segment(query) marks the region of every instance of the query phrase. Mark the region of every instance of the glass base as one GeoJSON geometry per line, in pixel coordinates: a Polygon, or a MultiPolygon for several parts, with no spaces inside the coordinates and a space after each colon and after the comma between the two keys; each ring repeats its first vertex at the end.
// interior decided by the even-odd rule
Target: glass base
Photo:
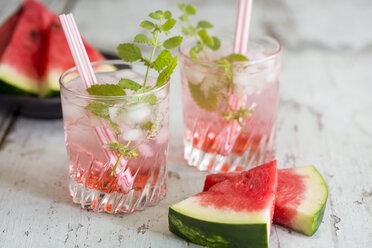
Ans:
{"type": "Polygon", "coordinates": [[[92,210],[96,212],[119,213],[130,213],[136,210],[142,210],[147,207],[157,205],[159,201],[165,198],[167,187],[167,179],[165,178],[161,183],[154,185],[148,184],[141,190],[133,189],[126,193],[122,193],[115,191],[108,194],[97,189],[93,189],[75,181],[75,177],[73,174],[70,178],[69,191],[74,203],[80,204],[82,208],[92,210]]]}
{"type": "Polygon", "coordinates": [[[188,142],[184,141],[184,157],[187,162],[189,166],[195,167],[201,171],[209,171],[213,173],[226,172],[231,172],[242,171],[247,170],[264,163],[269,162],[275,159],[275,149],[260,149],[260,151],[255,151],[248,149],[241,155],[238,155],[234,153],[231,153],[225,156],[217,153],[208,153],[201,150],[193,146],[192,142],[188,142]]]}

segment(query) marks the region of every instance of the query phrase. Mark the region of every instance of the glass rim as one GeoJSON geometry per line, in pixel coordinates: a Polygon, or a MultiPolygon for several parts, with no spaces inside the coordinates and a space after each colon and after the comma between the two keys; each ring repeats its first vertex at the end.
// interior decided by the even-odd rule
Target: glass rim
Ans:
{"type": "MultiPolygon", "coordinates": [[[[123,100],[128,99],[132,97],[137,97],[144,96],[155,93],[162,90],[163,89],[169,85],[170,81],[170,77],[162,86],[154,88],[151,90],[147,92],[130,95],[116,96],[102,96],[86,95],[70,89],[65,86],[63,82],[63,80],[66,76],[70,74],[70,73],[77,72],[77,67],[75,66],[70,68],[63,72],[59,78],[59,83],[60,89],[62,89],[70,94],[74,95],[76,97],[93,100],[97,99],[100,100],[123,100]]],[[[115,64],[125,65],[129,65],[130,67],[130,64],[122,60],[118,59],[116,60],[107,60],[92,62],[91,63],[92,66],[103,65],[110,65],[115,66],[115,64]]],[[[133,70],[133,68],[129,68],[126,70],[133,70]]],[[[80,74],[78,74],[78,77],[80,77],[80,74]]]]}
{"type": "MultiPolygon", "coordinates": [[[[258,37],[253,36],[250,40],[265,40],[270,42],[271,43],[276,45],[277,47],[271,54],[259,59],[246,61],[240,61],[234,62],[234,64],[249,65],[254,65],[263,63],[270,60],[274,59],[279,56],[280,56],[282,49],[282,45],[276,38],[269,36],[256,36],[258,37]]],[[[184,44],[191,39],[193,39],[192,37],[188,37],[184,43],[184,41],[178,49],[180,55],[190,61],[194,63],[198,63],[202,65],[208,66],[219,67],[224,66],[220,64],[221,63],[211,61],[199,60],[191,57],[183,51],[181,50],[186,46],[182,44],[184,44]]],[[[222,38],[226,38],[228,37],[224,37],[222,38]]]]}

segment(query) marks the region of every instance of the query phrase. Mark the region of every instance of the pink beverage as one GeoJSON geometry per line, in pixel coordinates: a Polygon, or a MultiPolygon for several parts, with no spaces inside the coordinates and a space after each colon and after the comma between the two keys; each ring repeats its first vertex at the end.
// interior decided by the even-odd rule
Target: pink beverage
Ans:
{"type": "Polygon", "coordinates": [[[227,41],[223,39],[222,46],[217,53],[209,50],[207,54],[209,60],[195,60],[189,56],[189,48],[194,44],[186,43],[180,50],[180,63],[183,98],[185,158],[190,166],[194,166],[201,170],[206,170],[214,172],[246,170],[257,165],[271,161],[275,158],[276,143],[276,123],[278,108],[278,100],[281,45],[274,39],[266,37],[264,38],[250,40],[247,54],[248,62],[239,62],[233,61],[226,66],[223,61],[216,61],[232,53],[232,49],[224,46],[227,41]]]}
{"type": "MultiPolygon", "coordinates": [[[[166,164],[167,160],[169,123],[169,81],[163,86],[141,94],[132,95],[127,91],[127,95],[123,96],[94,97],[88,94],[75,70],[69,70],[62,75],[60,80],[65,136],[69,165],[70,185],[70,192],[74,202],[80,204],[84,208],[92,209],[99,212],[104,211],[111,213],[124,212],[128,213],[156,204],[166,196],[167,182],[166,164]],[[107,133],[114,134],[109,141],[99,136],[98,132],[107,133]],[[120,151],[126,151],[115,170],[114,168],[120,156],[120,151]],[[113,148],[121,146],[117,151],[113,148]]],[[[121,78],[127,78],[142,84],[143,76],[128,69],[117,69],[124,64],[117,61],[98,62],[94,68],[98,84],[117,84],[121,78]]],[[[155,83],[150,80],[147,85],[151,86],[155,83]]]]}

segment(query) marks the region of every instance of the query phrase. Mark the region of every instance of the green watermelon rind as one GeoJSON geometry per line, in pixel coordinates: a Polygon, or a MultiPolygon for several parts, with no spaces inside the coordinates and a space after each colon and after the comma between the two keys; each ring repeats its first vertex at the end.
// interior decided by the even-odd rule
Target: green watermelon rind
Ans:
{"type": "Polygon", "coordinates": [[[308,236],[312,236],[318,229],[322,221],[324,214],[326,206],[326,203],[325,203],[318,212],[314,215],[312,224],[311,231],[308,235],[307,233],[308,236]]]}
{"type": "Polygon", "coordinates": [[[328,197],[328,188],[324,179],[320,173],[319,173],[313,165],[312,167],[322,180],[323,185],[326,191],[326,194],[323,203],[321,207],[315,214],[313,217],[311,228],[311,233],[310,231],[309,234],[306,235],[312,236],[318,229],[322,221],[324,214],[328,197]]]}
{"type": "Polygon", "coordinates": [[[324,179],[314,166],[306,166],[304,167],[297,167],[296,170],[297,173],[306,173],[304,175],[308,176],[312,176],[311,183],[315,183],[315,185],[321,187],[318,189],[324,190],[324,192],[320,192],[320,190],[314,190],[314,194],[319,198],[317,202],[313,199],[303,203],[306,208],[310,209],[307,213],[303,212],[299,207],[297,215],[292,222],[292,226],[288,227],[298,232],[302,233],[306,235],[311,236],[317,231],[322,221],[324,214],[328,197],[328,189],[324,179]],[[315,205],[319,205],[319,207],[314,209],[315,205]],[[304,170],[308,170],[307,172],[304,170]]]}
{"type": "Polygon", "coordinates": [[[168,216],[169,224],[169,230],[178,236],[194,243],[210,247],[245,247],[248,243],[251,248],[268,248],[268,223],[245,224],[213,222],[195,218],[184,214],[170,207],[168,216]]]}
{"type": "MultiPolygon", "coordinates": [[[[47,91],[43,93],[45,94],[43,95],[52,96],[59,95],[60,93],[59,79],[61,75],[64,71],[62,71],[57,69],[55,70],[51,70],[47,76],[42,80],[46,83],[43,84],[47,86],[47,91]]],[[[115,66],[107,64],[108,65],[103,64],[94,66],[94,71],[97,72],[110,72],[118,70],[115,66]]],[[[74,73],[72,78],[75,78],[76,74],[75,75],[74,73]]],[[[66,81],[69,81],[69,79],[65,78],[66,81]]]]}
{"type": "Polygon", "coordinates": [[[11,94],[28,95],[37,95],[38,93],[38,80],[34,80],[34,79],[23,76],[11,67],[4,64],[0,66],[0,83],[1,81],[0,89],[2,92],[11,94]]]}

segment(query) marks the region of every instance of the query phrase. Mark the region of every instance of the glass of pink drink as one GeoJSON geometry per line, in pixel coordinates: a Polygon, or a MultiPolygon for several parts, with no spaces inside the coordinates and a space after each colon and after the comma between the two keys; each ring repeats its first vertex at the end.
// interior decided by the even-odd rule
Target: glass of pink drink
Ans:
{"type": "MultiPolygon", "coordinates": [[[[122,212],[129,213],[156,204],[165,197],[167,188],[167,176],[166,167],[168,146],[169,118],[169,81],[162,86],[141,94],[128,94],[124,96],[114,96],[96,97],[88,94],[74,67],[62,74],[60,81],[65,137],[68,157],[70,181],[70,193],[74,202],[80,204],[82,208],[92,209],[92,211],[114,213],[122,212]],[[117,144],[128,152],[120,159],[119,150],[114,149],[117,144]],[[131,154],[129,159],[126,154],[131,154]]],[[[98,84],[117,84],[121,78],[128,78],[139,83],[143,82],[143,74],[136,73],[137,70],[121,69],[125,63],[121,61],[106,61],[92,63],[97,78],[98,84]]],[[[150,79],[147,86],[152,86],[156,81],[150,79]]]]}
{"type": "Polygon", "coordinates": [[[196,167],[201,171],[207,170],[213,172],[238,171],[247,169],[274,159],[276,147],[276,123],[278,108],[279,81],[281,46],[279,42],[268,37],[250,39],[248,51],[245,55],[249,60],[248,62],[234,61],[227,65],[218,60],[232,53],[232,40],[222,39],[220,48],[218,52],[208,50],[204,55],[200,53],[200,61],[189,56],[190,47],[194,46],[193,41],[185,41],[180,49],[180,65],[182,85],[182,91],[184,126],[184,156],[189,165],[196,167]]]}

